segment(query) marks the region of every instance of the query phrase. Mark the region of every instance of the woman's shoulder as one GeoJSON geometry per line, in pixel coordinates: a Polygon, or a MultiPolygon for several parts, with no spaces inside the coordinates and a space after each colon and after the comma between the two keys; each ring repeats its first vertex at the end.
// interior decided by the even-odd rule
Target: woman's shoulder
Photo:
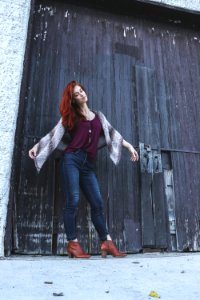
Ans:
{"type": "Polygon", "coordinates": [[[100,116],[104,116],[105,118],[105,116],[102,111],[98,110],[92,110],[95,115],[100,116]]]}
{"type": "Polygon", "coordinates": [[[101,111],[97,110],[92,110],[96,117],[97,116],[100,120],[102,124],[103,119],[107,118],[105,116],[101,111]]]}

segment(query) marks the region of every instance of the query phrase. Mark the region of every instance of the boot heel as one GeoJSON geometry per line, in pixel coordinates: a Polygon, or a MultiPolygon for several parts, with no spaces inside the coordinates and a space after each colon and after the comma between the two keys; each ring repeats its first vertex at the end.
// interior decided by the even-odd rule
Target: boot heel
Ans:
{"type": "Polygon", "coordinates": [[[107,251],[103,250],[102,249],[101,254],[102,258],[106,258],[107,256],[107,251]]]}
{"type": "Polygon", "coordinates": [[[126,253],[123,253],[118,250],[112,241],[113,240],[105,240],[107,241],[103,241],[101,245],[101,249],[102,257],[106,257],[108,253],[114,257],[125,257],[126,255],[126,253]]]}
{"type": "Polygon", "coordinates": [[[69,258],[80,258],[85,259],[90,257],[90,255],[84,252],[80,246],[79,242],[71,241],[69,241],[67,247],[67,251],[69,258]]]}
{"type": "Polygon", "coordinates": [[[68,252],[69,259],[70,258],[74,258],[74,255],[73,254],[68,252]]]}

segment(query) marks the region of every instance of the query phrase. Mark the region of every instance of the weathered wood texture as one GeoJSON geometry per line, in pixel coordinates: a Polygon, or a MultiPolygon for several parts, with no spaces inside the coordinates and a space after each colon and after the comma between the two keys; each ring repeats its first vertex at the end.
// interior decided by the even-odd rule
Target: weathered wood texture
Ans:
{"type": "Polygon", "coordinates": [[[200,251],[200,186],[199,182],[200,174],[199,168],[200,160],[200,155],[184,153],[181,154],[173,153],[172,157],[174,177],[175,206],[176,218],[177,242],[177,249],[181,251],[200,251]]]}
{"type": "Polygon", "coordinates": [[[160,248],[164,249],[167,248],[167,224],[166,215],[165,198],[163,186],[163,181],[162,166],[160,166],[160,171],[155,168],[155,164],[154,153],[152,152],[152,148],[158,150],[156,155],[160,155],[160,124],[158,107],[155,89],[155,71],[146,67],[136,66],[135,71],[135,86],[137,103],[138,127],[139,140],[143,142],[145,146],[150,144],[151,148],[150,154],[146,153],[144,158],[141,150],[140,155],[140,162],[143,166],[141,169],[141,200],[142,232],[142,247],[160,248]],[[148,155],[147,161],[146,159],[146,155],[148,155]],[[147,162],[148,166],[144,166],[147,162]]]}
{"type": "MultiPolygon", "coordinates": [[[[200,92],[198,79],[200,74],[200,34],[194,29],[183,25],[178,21],[169,20],[164,22],[156,20],[156,14],[151,20],[132,12],[132,16],[125,16],[94,9],[85,8],[71,5],[64,1],[49,1],[36,1],[33,22],[32,38],[26,97],[22,101],[25,105],[24,120],[21,124],[21,131],[16,148],[18,165],[15,173],[19,178],[19,183],[16,188],[15,196],[14,241],[16,252],[49,254],[54,253],[65,253],[65,237],[62,221],[62,209],[64,202],[60,186],[59,171],[59,162],[54,154],[47,162],[38,176],[32,162],[27,155],[28,150],[35,142],[52,128],[59,118],[59,104],[63,89],[69,80],[76,79],[86,87],[91,108],[102,110],[113,125],[121,132],[125,139],[138,146],[144,121],[147,136],[151,136],[150,143],[161,148],[170,148],[187,149],[199,151],[199,143],[198,124],[200,112],[200,92]],[[138,103],[137,93],[139,88],[136,84],[135,73],[136,66],[148,70],[153,70],[155,96],[157,105],[156,114],[146,110],[146,119],[142,120],[138,114],[138,105],[145,107],[150,93],[140,88],[147,98],[143,97],[144,103],[138,103]],[[148,119],[150,124],[156,123],[155,127],[148,128],[148,119]],[[152,141],[152,133],[157,142],[152,141]]],[[[124,149],[120,165],[116,168],[109,159],[107,151],[103,149],[98,155],[97,167],[99,180],[105,204],[105,211],[110,231],[119,249],[131,252],[138,251],[142,248],[141,227],[140,178],[139,165],[130,163],[128,154],[124,149]]],[[[198,167],[199,155],[182,154],[176,153],[173,157],[174,182],[175,180],[178,246],[180,250],[184,249],[188,244],[191,251],[199,248],[199,187],[197,180],[200,171],[198,167]],[[187,228],[183,227],[182,221],[187,219],[187,228]],[[195,178],[189,174],[190,170],[195,174],[195,178]],[[191,220],[196,212],[195,221],[191,220]]],[[[78,220],[78,228],[79,238],[85,249],[89,248],[92,253],[99,253],[98,238],[91,223],[87,203],[81,198],[78,220]]],[[[164,220],[163,228],[168,225],[164,220]]],[[[144,73],[141,83],[146,78],[144,73]]]]}

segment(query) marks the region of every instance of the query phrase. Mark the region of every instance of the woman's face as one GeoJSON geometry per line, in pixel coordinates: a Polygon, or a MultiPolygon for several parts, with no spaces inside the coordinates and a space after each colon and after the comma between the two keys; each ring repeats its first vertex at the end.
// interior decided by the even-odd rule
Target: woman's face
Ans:
{"type": "Polygon", "coordinates": [[[83,89],[78,85],[76,85],[73,90],[73,95],[72,93],[73,98],[73,102],[74,101],[78,104],[80,105],[86,103],[88,100],[87,95],[83,89]]]}

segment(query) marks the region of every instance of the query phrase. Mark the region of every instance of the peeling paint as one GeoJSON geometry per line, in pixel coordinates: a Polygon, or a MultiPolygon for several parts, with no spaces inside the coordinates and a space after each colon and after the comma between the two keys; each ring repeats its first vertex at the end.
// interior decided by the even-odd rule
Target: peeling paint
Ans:
{"type": "Polygon", "coordinates": [[[42,5],[40,5],[38,11],[37,12],[39,13],[48,11],[46,12],[49,12],[49,15],[54,15],[55,12],[56,14],[56,8],[53,8],[51,5],[50,7],[48,6],[42,7],[42,5]]]}
{"type": "MultiPolygon", "coordinates": [[[[47,30],[44,31],[44,32],[36,34],[33,38],[34,40],[38,40],[36,39],[41,38],[44,42],[46,40],[47,34],[47,30]]],[[[40,56],[39,52],[38,55],[39,56],[40,56]]]]}
{"type": "Polygon", "coordinates": [[[36,40],[43,35],[41,34],[43,33],[38,33],[40,34],[36,34],[33,38],[35,40],[36,40]]]}
{"type": "Polygon", "coordinates": [[[48,31],[44,31],[43,36],[43,41],[45,41],[46,40],[47,32],[48,31]]]}
{"type": "Polygon", "coordinates": [[[125,38],[126,36],[126,30],[124,28],[124,33],[123,34],[125,38]]]}
{"type": "Polygon", "coordinates": [[[128,27],[130,26],[127,26],[122,29],[124,29],[123,32],[123,36],[126,37],[127,33],[128,32],[133,31],[134,33],[134,37],[136,37],[135,28],[132,26],[128,27]]]}
{"type": "Polygon", "coordinates": [[[64,17],[66,18],[70,15],[68,11],[68,9],[65,13],[64,17]]]}
{"type": "Polygon", "coordinates": [[[41,3],[37,12],[40,13],[42,10],[42,6],[41,3]]]}
{"type": "Polygon", "coordinates": [[[53,16],[54,15],[54,11],[53,10],[49,12],[50,16],[53,16]]]}

